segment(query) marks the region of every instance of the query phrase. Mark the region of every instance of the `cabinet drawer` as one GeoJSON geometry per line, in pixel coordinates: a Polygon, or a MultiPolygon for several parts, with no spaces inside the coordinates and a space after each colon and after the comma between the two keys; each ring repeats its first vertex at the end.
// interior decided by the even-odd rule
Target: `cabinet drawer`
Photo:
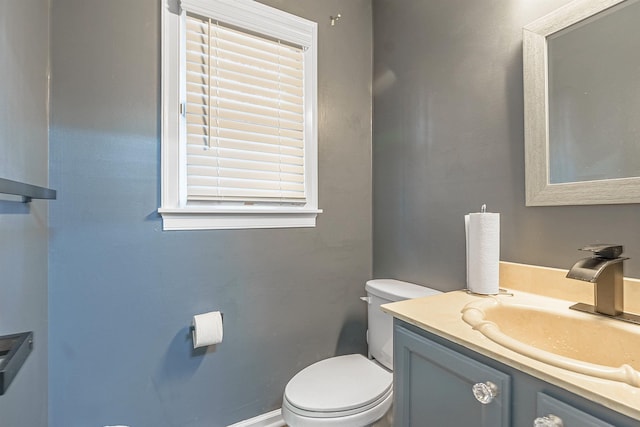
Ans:
{"type": "Polygon", "coordinates": [[[549,415],[553,415],[561,419],[563,427],[614,427],[614,426],[563,402],[549,396],[544,393],[537,393],[536,408],[537,417],[545,417],[549,415]]]}
{"type": "Polygon", "coordinates": [[[411,426],[416,427],[438,426],[475,427],[508,427],[510,423],[510,377],[506,374],[465,356],[412,332],[396,324],[394,338],[395,419],[397,427],[411,426]],[[487,403],[480,403],[483,396],[487,398],[487,403]]]}

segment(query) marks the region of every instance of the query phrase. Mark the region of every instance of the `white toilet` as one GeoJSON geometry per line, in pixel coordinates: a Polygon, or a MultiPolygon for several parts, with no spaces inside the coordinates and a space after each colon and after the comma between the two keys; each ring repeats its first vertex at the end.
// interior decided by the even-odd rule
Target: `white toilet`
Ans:
{"type": "Polygon", "coordinates": [[[370,359],[358,354],[333,357],[317,362],[301,371],[292,378],[286,386],[283,398],[282,415],[289,427],[333,426],[338,427],[363,427],[371,425],[385,416],[392,406],[393,362],[393,318],[379,309],[380,305],[390,302],[433,295],[441,292],[426,287],[391,279],[368,280],[365,287],[368,296],[361,298],[368,302],[368,326],[367,337],[370,359]]]}

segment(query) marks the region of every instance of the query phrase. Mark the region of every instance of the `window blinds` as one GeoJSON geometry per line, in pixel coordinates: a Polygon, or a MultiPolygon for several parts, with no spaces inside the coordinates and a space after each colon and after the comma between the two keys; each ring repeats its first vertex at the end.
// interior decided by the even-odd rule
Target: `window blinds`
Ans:
{"type": "Polygon", "coordinates": [[[198,201],[215,200],[305,202],[303,53],[302,49],[223,25],[210,19],[187,13],[186,20],[186,151],[187,199],[198,201]]]}

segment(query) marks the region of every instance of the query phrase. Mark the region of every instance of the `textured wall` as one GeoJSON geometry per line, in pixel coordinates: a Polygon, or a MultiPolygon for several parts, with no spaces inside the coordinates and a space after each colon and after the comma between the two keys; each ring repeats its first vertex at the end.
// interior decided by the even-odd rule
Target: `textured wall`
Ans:
{"type": "Polygon", "coordinates": [[[465,287],[465,249],[463,215],[486,203],[491,211],[501,212],[501,258],[508,261],[567,268],[582,256],[576,249],[588,243],[611,242],[624,244],[631,259],[627,264],[627,275],[640,277],[640,229],[637,224],[640,205],[560,207],[525,207],[524,176],[522,60],[522,26],[568,2],[553,0],[536,1],[518,0],[469,2],[465,0],[373,0],[374,20],[374,276],[387,276],[429,284],[445,291],[465,287]]]}
{"type": "MultiPolygon", "coordinates": [[[[29,331],[34,331],[34,348],[5,395],[0,397],[0,426],[5,427],[45,427],[47,423],[47,249],[48,242],[47,207],[50,202],[39,200],[24,205],[19,198],[0,196],[0,271],[2,275],[0,286],[0,335],[29,331]]],[[[48,170],[47,119],[47,82],[49,54],[49,5],[47,0],[24,0],[15,2],[0,2],[0,177],[47,187],[48,170]]]]}
{"type": "Polygon", "coordinates": [[[52,12],[52,73],[51,183],[59,189],[59,201],[50,210],[50,361],[50,427],[78,427],[110,425],[203,427],[222,426],[279,408],[285,384],[299,369],[322,358],[339,353],[365,350],[365,307],[358,299],[371,272],[371,111],[372,21],[370,0],[293,0],[265,2],[319,22],[319,199],[322,210],[316,229],[295,229],[164,232],[158,215],[160,159],[160,2],[156,0],[55,0],[52,12]],[[223,344],[207,351],[192,351],[187,327],[193,314],[219,309],[225,314],[225,338],[223,344]],[[329,16],[341,12],[344,17],[339,26],[329,27],[329,16]]]}

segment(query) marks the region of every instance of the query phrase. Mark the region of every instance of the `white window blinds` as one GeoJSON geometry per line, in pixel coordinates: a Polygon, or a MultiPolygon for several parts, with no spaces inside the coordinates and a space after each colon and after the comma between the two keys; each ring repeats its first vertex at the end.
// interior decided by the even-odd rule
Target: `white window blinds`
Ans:
{"type": "Polygon", "coordinates": [[[305,203],[304,85],[303,52],[301,48],[230,27],[188,12],[186,18],[186,166],[187,199],[194,201],[274,201],[297,203],[305,203]]]}

